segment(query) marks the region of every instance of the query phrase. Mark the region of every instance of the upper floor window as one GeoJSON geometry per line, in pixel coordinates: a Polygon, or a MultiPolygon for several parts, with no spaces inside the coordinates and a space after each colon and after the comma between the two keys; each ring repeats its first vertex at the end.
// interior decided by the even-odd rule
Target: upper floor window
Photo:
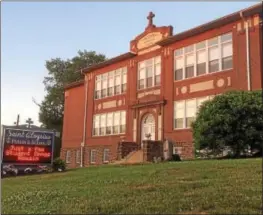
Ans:
{"type": "Polygon", "coordinates": [[[138,66],[138,89],[142,89],[149,88],[155,86],[159,86],[161,81],[161,76],[160,78],[161,72],[161,57],[159,56],[140,62],[138,66]]]}
{"type": "Polygon", "coordinates": [[[93,124],[93,135],[96,136],[102,136],[116,134],[122,134],[126,132],[126,111],[119,111],[115,112],[112,112],[101,114],[94,115],[93,124]]]}
{"type": "Polygon", "coordinates": [[[107,97],[120,94],[123,93],[125,93],[127,88],[127,67],[122,67],[124,68],[117,69],[117,70],[102,74],[103,75],[97,75],[95,80],[95,99],[98,99],[107,97]]]}
{"type": "Polygon", "coordinates": [[[233,52],[232,43],[232,33],[229,33],[216,37],[185,47],[175,50],[174,54],[175,58],[174,63],[175,63],[174,68],[175,68],[174,75],[174,80],[181,80],[202,75],[206,74],[225,70],[233,68],[233,61],[232,56],[233,52]]]}

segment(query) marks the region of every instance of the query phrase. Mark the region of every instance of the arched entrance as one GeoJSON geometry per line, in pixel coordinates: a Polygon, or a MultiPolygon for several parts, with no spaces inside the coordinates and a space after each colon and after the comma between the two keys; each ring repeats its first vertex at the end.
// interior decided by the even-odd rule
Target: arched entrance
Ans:
{"type": "Polygon", "coordinates": [[[141,143],[142,145],[142,141],[145,140],[149,139],[151,140],[155,140],[155,119],[153,115],[151,114],[147,114],[143,117],[141,125],[141,143]]]}

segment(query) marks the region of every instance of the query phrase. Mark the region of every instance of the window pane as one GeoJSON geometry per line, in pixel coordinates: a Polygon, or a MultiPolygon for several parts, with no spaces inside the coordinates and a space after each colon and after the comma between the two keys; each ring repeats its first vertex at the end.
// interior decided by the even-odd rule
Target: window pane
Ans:
{"type": "Polygon", "coordinates": [[[219,59],[219,51],[217,45],[216,47],[210,48],[209,49],[209,61],[213,61],[214,60],[219,59]]]}
{"type": "Polygon", "coordinates": [[[222,45],[222,56],[223,58],[227,57],[232,56],[232,42],[229,43],[223,44],[222,45]]]}
{"type": "Polygon", "coordinates": [[[186,67],[185,72],[185,78],[189,78],[194,76],[194,66],[188,66],[190,67],[186,67]]]}
{"type": "Polygon", "coordinates": [[[107,89],[103,89],[102,92],[101,97],[103,98],[107,96],[107,89]]]}
{"type": "Polygon", "coordinates": [[[185,52],[185,54],[188,53],[192,52],[194,49],[194,45],[189,45],[191,46],[188,46],[184,48],[185,52]]]}
{"type": "Polygon", "coordinates": [[[114,77],[111,77],[109,80],[109,87],[113,87],[114,85],[114,77]]]}
{"type": "Polygon", "coordinates": [[[126,84],[122,84],[122,91],[123,93],[126,92],[127,88],[127,84],[125,83],[126,84]]]}
{"type": "Polygon", "coordinates": [[[127,83],[127,74],[123,74],[122,84],[123,82],[123,84],[127,83]]]}
{"type": "Polygon", "coordinates": [[[199,63],[201,64],[197,64],[197,76],[202,75],[206,73],[206,63],[199,63]]]}
{"type": "Polygon", "coordinates": [[[196,50],[198,50],[202,49],[206,47],[206,42],[204,41],[201,42],[196,44],[196,50]]]}
{"type": "Polygon", "coordinates": [[[194,117],[196,113],[196,100],[194,99],[192,100],[187,100],[186,103],[186,117],[194,117]]]}
{"type": "Polygon", "coordinates": [[[121,114],[121,124],[124,125],[126,124],[126,111],[122,111],[121,114]]]}
{"type": "Polygon", "coordinates": [[[175,56],[179,56],[183,54],[183,48],[175,50],[175,56]]]}
{"type": "Polygon", "coordinates": [[[91,150],[90,158],[90,162],[93,163],[95,163],[96,159],[96,151],[95,150],[91,150]]]}
{"type": "Polygon", "coordinates": [[[198,65],[200,63],[206,62],[206,50],[201,50],[203,51],[198,51],[197,54],[197,61],[198,65]]]}
{"type": "Polygon", "coordinates": [[[222,69],[224,70],[233,68],[232,56],[224,58],[222,60],[222,69]]]}
{"type": "Polygon", "coordinates": [[[111,129],[112,131],[113,119],[113,113],[108,113],[107,116],[107,125],[106,132],[107,134],[111,134],[112,133],[111,129]]]}
{"type": "Polygon", "coordinates": [[[119,85],[117,86],[115,86],[115,95],[117,95],[121,93],[121,86],[119,85]]]}
{"type": "Polygon", "coordinates": [[[147,89],[148,87],[152,87],[153,85],[152,86],[153,79],[154,78],[150,77],[146,79],[146,85],[147,89]]]}
{"type": "Polygon", "coordinates": [[[113,96],[114,94],[114,87],[110,87],[109,89],[108,87],[108,96],[113,96]]]}
{"type": "Polygon", "coordinates": [[[228,41],[232,41],[232,33],[226,33],[228,34],[221,35],[221,41],[222,43],[228,41]]]}
{"type": "Polygon", "coordinates": [[[142,79],[146,78],[145,77],[146,72],[145,69],[141,69],[139,72],[139,80],[142,79]]]}
{"type": "Polygon", "coordinates": [[[208,46],[210,46],[218,44],[218,37],[214,37],[216,38],[213,38],[209,40],[208,41],[208,46]]]}
{"type": "Polygon", "coordinates": [[[176,69],[180,69],[183,68],[184,62],[183,61],[183,57],[179,57],[181,58],[177,58],[175,62],[175,67],[176,69]]]}
{"type": "Polygon", "coordinates": [[[95,94],[95,99],[99,99],[101,94],[101,93],[100,89],[99,91],[96,91],[95,94]]]}
{"type": "Polygon", "coordinates": [[[96,84],[96,88],[95,86],[96,90],[101,90],[101,81],[97,81],[96,84]]]}
{"type": "Polygon", "coordinates": [[[183,69],[179,69],[175,71],[175,80],[182,80],[183,78],[183,69]]]}
{"type": "Polygon", "coordinates": [[[187,55],[186,58],[186,65],[188,66],[189,65],[193,65],[194,63],[194,56],[192,53],[191,55],[187,55]]]}
{"type": "Polygon", "coordinates": [[[106,162],[110,161],[109,160],[109,149],[104,149],[103,161],[106,162]]]}
{"type": "Polygon", "coordinates": [[[140,79],[142,80],[139,80],[139,89],[143,89],[144,87],[144,79],[140,79]]]}
{"type": "Polygon", "coordinates": [[[155,57],[155,64],[161,63],[161,58],[162,57],[159,56],[155,57]]]}
{"type": "Polygon", "coordinates": [[[151,67],[147,67],[146,70],[146,77],[152,77],[153,75],[152,67],[150,66],[151,67]]]}
{"type": "Polygon", "coordinates": [[[160,75],[161,73],[161,64],[156,64],[155,67],[155,75],[160,75]]]}
{"type": "Polygon", "coordinates": [[[159,86],[160,84],[160,75],[156,75],[155,78],[155,86],[159,86]]]}
{"type": "Polygon", "coordinates": [[[184,118],[184,101],[180,102],[175,102],[175,118],[184,118]]]}
{"type": "Polygon", "coordinates": [[[120,75],[116,76],[115,77],[115,85],[120,85],[121,84],[121,80],[120,75]]]}
{"type": "Polygon", "coordinates": [[[215,61],[210,61],[209,64],[209,73],[215,72],[219,71],[219,61],[217,60],[213,60],[215,61]]]}
{"type": "Polygon", "coordinates": [[[175,128],[184,128],[183,118],[178,118],[174,120],[174,124],[175,128]]]}

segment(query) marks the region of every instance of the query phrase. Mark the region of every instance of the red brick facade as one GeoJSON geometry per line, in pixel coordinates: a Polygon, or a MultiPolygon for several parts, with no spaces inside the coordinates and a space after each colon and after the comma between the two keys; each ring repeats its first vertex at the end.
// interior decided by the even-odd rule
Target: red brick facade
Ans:
{"type": "MultiPolygon", "coordinates": [[[[156,141],[163,141],[167,139],[176,143],[178,147],[182,147],[181,157],[193,157],[192,133],[190,128],[174,129],[175,102],[207,96],[214,96],[235,89],[248,90],[246,40],[245,22],[248,22],[250,75],[251,79],[251,90],[262,89],[261,77],[262,65],[262,55],[261,46],[262,42],[260,20],[261,3],[243,11],[243,19],[239,11],[227,16],[179,34],[172,35],[172,26],[158,27],[154,26],[150,20],[144,32],[130,42],[130,52],[109,60],[103,63],[84,69],[85,80],[69,86],[65,89],[65,107],[61,158],[66,159],[65,151],[80,149],[83,141],[83,166],[90,166],[90,150],[94,148],[98,151],[95,164],[103,164],[103,150],[108,147],[110,156],[110,161],[117,160],[118,143],[122,140],[136,143],[140,146],[142,139],[142,123],[149,114],[153,115],[155,125],[153,134],[156,141]],[[175,50],[195,44],[215,37],[219,37],[228,33],[232,33],[232,67],[225,70],[180,80],[175,80],[175,50]],[[127,68],[127,79],[126,92],[103,98],[95,99],[96,77],[123,67],[127,68]],[[116,111],[126,111],[126,124],[124,133],[99,136],[93,136],[94,115],[108,113],[116,111]],[[138,89],[139,83],[138,69],[141,62],[160,55],[160,85],[145,89],[138,89]],[[85,119],[85,98],[87,99],[86,108],[86,122],[85,119]],[[84,123],[86,127],[84,132],[84,123]]],[[[74,167],[81,165],[75,163],[72,155],[69,166],[74,167]]],[[[220,52],[221,60],[224,52],[220,52]]],[[[156,75],[153,80],[158,80],[156,75]]],[[[197,71],[197,65],[194,70],[197,71]]]]}

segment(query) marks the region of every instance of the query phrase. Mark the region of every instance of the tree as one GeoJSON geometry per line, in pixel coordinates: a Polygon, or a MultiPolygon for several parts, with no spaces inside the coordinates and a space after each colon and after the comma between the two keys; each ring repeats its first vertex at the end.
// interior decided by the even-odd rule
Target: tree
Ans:
{"type": "MultiPolygon", "coordinates": [[[[94,51],[85,51],[79,51],[77,56],[67,60],[62,60],[61,58],[57,58],[46,61],[46,67],[48,71],[48,76],[44,78],[43,82],[45,87],[46,95],[43,101],[39,104],[33,99],[34,103],[38,105],[40,109],[39,116],[39,120],[42,124],[42,127],[49,129],[54,129],[62,134],[63,119],[64,103],[64,89],[65,85],[69,84],[76,81],[82,80],[85,77],[81,74],[80,70],[86,67],[105,61],[106,59],[105,55],[98,54],[94,51]]],[[[55,143],[55,151],[54,156],[58,156],[59,154],[61,143],[61,138],[56,138],[55,143]]]]}
{"type": "Polygon", "coordinates": [[[211,150],[211,154],[216,155],[222,152],[225,147],[229,147],[234,152],[234,157],[239,157],[249,146],[252,151],[256,149],[262,151],[261,143],[263,142],[263,116],[262,93],[261,91],[233,91],[215,97],[213,100],[204,103],[199,110],[196,120],[192,125],[195,144],[196,149],[207,149],[211,150]]]}

